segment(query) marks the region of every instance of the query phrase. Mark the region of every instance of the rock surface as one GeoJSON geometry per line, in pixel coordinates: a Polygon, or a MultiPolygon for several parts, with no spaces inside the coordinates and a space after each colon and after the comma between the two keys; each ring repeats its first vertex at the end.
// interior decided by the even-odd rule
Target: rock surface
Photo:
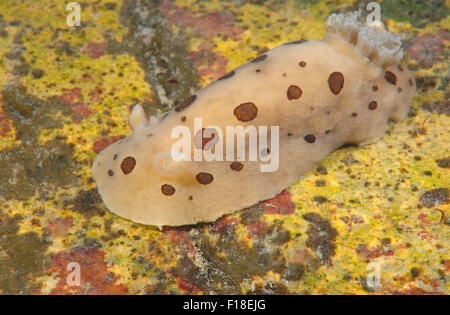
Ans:
{"type": "Polygon", "coordinates": [[[218,1],[167,0],[155,1],[129,0],[81,1],[81,27],[67,27],[65,2],[36,0],[33,4],[2,2],[0,6],[0,244],[0,294],[156,294],[181,293],[344,294],[449,294],[445,281],[450,268],[448,253],[450,238],[448,227],[449,206],[448,195],[450,171],[443,161],[450,157],[450,116],[446,53],[450,36],[448,10],[444,1],[434,1],[432,6],[417,0],[381,2],[382,17],[391,32],[402,33],[407,64],[417,78],[418,92],[407,119],[390,125],[382,140],[362,148],[346,147],[334,152],[296,183],[276,197],[213,223],[179,228],[158,229],[131,223],[110,213],[101,202],[90,172],[91,162],[101,149],[129,133],[128,117],[132,106],[139,102],[149,114],[163,113],[182,101],[183,96],[219,78],[233,68],[284,42],[324,37],[326,17],[333,12],[364,9],[366,1],[340,1],[339,5],[329,1],[218,1]],[[81,286],[69,285],[67,267],[73,261],[81,267],[81,286]],[[373,288],[366,280],[374,269],[375,264],[383,264],[380,286],[373,288]]]}

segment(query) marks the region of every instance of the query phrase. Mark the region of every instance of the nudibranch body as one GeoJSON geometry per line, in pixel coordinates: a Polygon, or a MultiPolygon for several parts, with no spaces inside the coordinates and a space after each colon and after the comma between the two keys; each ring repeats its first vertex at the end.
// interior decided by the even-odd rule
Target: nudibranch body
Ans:
{"type": "MultiPolygon", "coordinates": [[[[166,116],[147,120],[141,106],[136,106],[129,119],[134,132],[128,137],[109,146],[98,155],[93,164],[93,175],[102,198],[109,210],[121,216],[143,224],[175,226],[213,221],[224,215],[273,197],[296,180],[332,151],[345,144],[366,144],[377,140],[385,131],[388,119],[399,120],[407,114],[415,91],[415,83],[412,75],[400,62],[403,56],[400,39],[382,28],[368,26],[359,22],[355,14],[330,15],[327,21],[328,32],[323,40],[303,40],[284,44],[271,50],[241,66],[189,97],[166,116]],[[272,137],[274,133],[269,127],[266,156],[277,153],[279,158],[276,170],[269,172],[261,172],[261,165],[268,164],[267,160],[252,161],[246,156],[235,156],[232,160],[214,161],[194,161],[194,152],[189,154],[188,161],[175,159],[170,153],[176,139],[171,137],[176,126],[183,126],[191,132],[190,142],[202,151],[215,151],[225,144],[225,126],[255,126],[256,130],[262,126],[279,126],[277,138],[272,137]],[[197,118],[202,118],[203,133],[195,132],[194,125],[197,118]],[[212,135],[206,135],[208,129],[214,131],[212,135]]],[[[244,149],[250,150],[247,140],[244,149]]]]}

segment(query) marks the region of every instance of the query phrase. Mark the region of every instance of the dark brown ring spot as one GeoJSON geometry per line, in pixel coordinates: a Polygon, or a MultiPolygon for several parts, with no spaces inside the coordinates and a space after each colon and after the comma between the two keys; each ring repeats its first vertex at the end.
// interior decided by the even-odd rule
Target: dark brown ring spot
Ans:
{"type": "Polygon", "coordinates": [[[375,92],[377,92],[379,89],[377,85],[373,85],[375,86],[372,86],[372,90],[375,92]]]}
{"type": "Polygon", "coordinates": [[[214,179],[213,175],[208,173],[203,172],[196,174],[196,180],[201,184],[206,185],[212,183],[214,179]]]}
{"type": "Polygon", "coordinates": [[[304,61],[300,61],[299,64],[300,67],[305,67],[306,66],[306,62],[304,61]]]}
{"type": "Polygon", "coordinates": [[[261,55],[251,60],[252,63],[256,63],[260,62],[264,60],[268,57],[266,54],[262,54],[264,55],[261,55]]]}
{"type": "Polygon", "coordinates": [[[386,81],[394,85],[396,85],[397,79],[396,75],[392,72],[390,71],[386,71],[385,73],[385,77],[386,81]]]}
{"type": "Polygon", "coordinates": [[[240,121],[245,122],[253,120],[257,115],[258,109],[255,104],[251,102],[241,104],[235,108],[233,112],[236,118],[240,121]]]}
{"type": "Polygon", "coordinates": [[[107,173],[108,173],[109,176],[113,176],[114,174],[114,173],[110,168],[107,173]]]}
{"type": "Polygon", "coordinates": [[[376,101],[371,101],[368,106],[369,110],[374,110],[376,109],[378,105],[376,101]]]}
{"type": "Polygon", "coordinates": [[[196,135],[194,137],[194,144],[196,148],[204,150],[210,150],[218,141],[218,135],[216,139],[216,137],[217,133],[215,129],[211,128],[201,128],[203,129],[197,131],[196,135]],[[206,129],[210,135],[208,138],[205,133],[206,129]]]}
{"type": "Polygon", "coordinates": [[[344,85],[344,77],[342,73],[340,72],[334,72],[329,76],[328,81],[329,87],[333,94],[337,95],[338,94],[339,94],[342,89],[344,85]]]}
{"type": "Polygon", "coordinates": [[[238,162],[233,162],[230,164],[230,168],[234,171],[237,171],[238,172],[242,170],[244,166],[242,163],[238,162]]]}
{"type": "Polygon", "coordinates": [[[180,112],[184,110],[189,106],[195,101],[197,97],[196,95],[193,95],[191,96],[176,107],[175,110],[176,112],[180,112]]]}
{"type": "Polygon", "coordinates": [[[290,85],[287,91],[287,98],[290,100],[298,99],[300,98],[302,94],[302,90],[298,86],[294,85],[290,85]]]}
{"type": "Polygon", "coordinates": [[[129,156],[122,160],[121,167],[122,170],[125,175],[126,175],[132,172],[136,164],[136,161],[134,157],[129,156]]]}
{"type": "Polygon", "coordinates": [[[312,134],[308,134],[310,135],[306,135],[304,138],[305,141],[309,143],[314,143],[316,141],[316,137],[312,134]]]}
{"type": "Polygon", "coordinates": [[[235,71],[233,70],[229,72],[224,75],[217,80],[223,80],[227,79],[231,77],[235,74],[235,71]]]}
{"type": "Polygon", "coordinates": [[[161,186],[161,191],[164,195],[169,196],[173,195],[175,193],[175,189],[172,185],[166,184],[165,184],[161,186]]]}

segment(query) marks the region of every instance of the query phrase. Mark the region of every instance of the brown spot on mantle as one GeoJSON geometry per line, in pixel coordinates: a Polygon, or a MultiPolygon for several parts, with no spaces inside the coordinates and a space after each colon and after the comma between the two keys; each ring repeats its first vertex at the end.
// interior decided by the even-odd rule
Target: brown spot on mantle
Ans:
{"type": "Polygon", "coordinates": [[[287,97],[289,100],[293,100],[301,98],[302,92],[301,88],[295,85],[290,85],[287,91],[287,97]]]}
{"type": "Polygon", "coordinates": [[[344,77],[342,73],[340,72],[334,72],[329,76],[328,81],[329,87],[332,93],[336,95],[339,94],[342,89],[344,85],[344,77]]]}
{"type": "Polygon", "coordinates": [[[257,115],[258,109],[255,104],[251,102],[241,104],[235,108],[233,114],[234,112],[235,117],[240,121],[245,122],[253,120],[257,115]]]}

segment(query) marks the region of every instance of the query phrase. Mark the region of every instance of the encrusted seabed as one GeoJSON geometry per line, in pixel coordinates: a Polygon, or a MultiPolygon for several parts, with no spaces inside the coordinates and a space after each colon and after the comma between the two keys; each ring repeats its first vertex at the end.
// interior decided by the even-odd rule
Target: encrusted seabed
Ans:
{"type": "Polygon", "coordinates": [[[36,0],[31,4],[8,0],[0,4],[0,294],[210,294],[214,293],[313,294],[448,294],[449,242],[450,115],[447,55],[450,41],[448,1],[381,1],[382,18],[391,32],[401,33],[405,52],[404,64],[415,74],[418,90],[408,117],[401,122],[389,124],[388,132],[378,142],[362,147],[345,147],[334,152],[277,197],[209,224],[159,230],[154,227],[135,224],[110,213],[100,200],[90,169],[93,159],[100,150],[129,133],[128,116],[133,105],[139,102],[150,115],[166,112],[198,88],[215,80],[230,70],[267,50],[289,41],[324,37],[326,16],[334,12],[364,10],[366,1],[281,1],[153,1],[131,0],[81,1],[81,27],[67,27],[65,2],[36,0]],[[77,262],[82,270],[80,287],[67,280],[67,264],[77,262]]]}

